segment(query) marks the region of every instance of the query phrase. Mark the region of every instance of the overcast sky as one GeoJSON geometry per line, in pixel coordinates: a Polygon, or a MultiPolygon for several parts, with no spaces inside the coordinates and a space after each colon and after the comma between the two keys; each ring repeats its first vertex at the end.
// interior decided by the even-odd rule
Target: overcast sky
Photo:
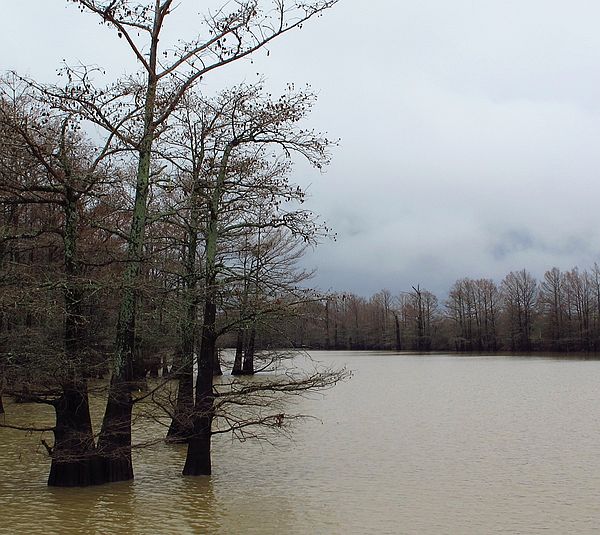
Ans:
{"type": "MultiPolygon", "coordinates": [[[[337,241],[321,245],[306,261],[319,269],[315,284],[324,289],[352,291],[366,296],[384,287],[395,293],[417,284],[443,295],[458,277],[490,277],[499,281],[508,271],[526,268],[539,277],[549,268],[589,267],[600,260],[600,31],[600,3],[595,0],[428,0],[410,1],[374,0],[342,0],[324,15],[271,45],[269,51],[204,80],[205,91],[230,83],[256,80],[259,72],[276,91],[289,82],[310,83],[320,96],[310,124],[342,141],[324,175],[302,166],[296,170],[296,181],[310,186],[310,204],[337,232],[337,241]]],[[[55,70],[63,60],[98,64],[119,75],[135,67],[126,57],[124,43],[64,0],[24,0],[6,3],[0,23],[2,69],[15,69],[46,81],[55,81],[55,70]]],[[[172,35],[192,36],[193,11],[173,18],[172,35]]],[[[201,9],[206,0],[181,0],[182,7],[201,9]]]]}

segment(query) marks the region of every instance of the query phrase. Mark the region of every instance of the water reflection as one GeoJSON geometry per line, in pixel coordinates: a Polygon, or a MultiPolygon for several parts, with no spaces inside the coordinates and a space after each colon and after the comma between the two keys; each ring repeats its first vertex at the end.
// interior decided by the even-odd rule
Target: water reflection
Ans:
{"type": "Polygon", "coordinates": [[[58,532],[74,533],[78,531],[86,533],[134,533],[136,525],[136,512],[134,491],[132,483],[127,482],[101,487],[90,488],[83,491],[79,489],[48,489],[45,499],[49,513],[46,518],[47,526],[58,532]]]}

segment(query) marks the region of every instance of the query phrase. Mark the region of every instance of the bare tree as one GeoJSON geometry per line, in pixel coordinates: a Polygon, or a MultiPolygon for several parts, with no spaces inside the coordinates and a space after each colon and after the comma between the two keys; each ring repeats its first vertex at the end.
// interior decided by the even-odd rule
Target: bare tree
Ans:
{"type": "Polygon", "coordinates": [[[571,270],[563,274],[563,286],[566,297],[566,301],[569,308],[568,315],[572,320],[573,336],[577,341],[576,348],[580,350],[588,350],[590,347],[590,334],[592,307],[592,281],[587,271],[580,272],[578,268],[576,267],[571,270]]]}
{"type": "Polygon", "coordinates": [[[545,272],[544,277],[540,284],[539,298],[540,304],[540,311],[545,319],[545,336],[551,348],[560,350],[565,336],[565,316],[564,305],[565,297],[563,283],[564,285],[564,279],[563,275],[558,268],[554,267],[552,269],[545,272]]]}
{"type": "Polygon", "coordinates": [[[593,298],[593,311],[592,315],[593,321],[593,330],[592,349],[597,351],[600,346],[600,267],[596,262],[590,271],[590,277],[591,281],[593,298]]]}
{"type": "MultiPolygon", "coordinates": [[[[221,115],[222,125],[216,136],[203,178],[206,202],[206,220],[204,230],[204,307],[195,396],[194,431],[190,441],[184,474],[195,475],[210,473],[210,443],[213,401],[212,381],[217,334],[216,327],[220,267],[217,261],[222,240],[248,229],[287,228],[309,240],[317,228],[310,213],[303,210],[284,211],[281,200],[303,199],[303,193],[298,187],[290,187],[285,176],[289,163],[276,157],[274,163],[266,165],[269,147],[279,147],[285,154],[298,153],[318,167],[326,163],[328,141],[314,132],[296,130],[296,122],[306,114],[313,100],[312,95],[292,90],[275,102],[260,97],[260,88],[240,87],[222,96],[222,101],[229,104],[214,106],[221,115]],[[260,207],[257,217],[252,217],[252,207],[260,207]]],[[[260,252],[255,257],[260,261],[260,252]]]]}
{"type": "Polygon", "coordinates": [[[528,351],[532,350],[532,338],[533,324],[537,299],[537,280],[524,269],[517,272],[511,272],[502,280],[501,291],[504,304],[504,311],[507,323],[511,349],[528,351]]]}
{"type": "Polygon", "coordinates": [[[428,291],[422,290],[418,284],[417,287],[412,286],[412,292],[409,294],[410,298],[410,306],[412,310],[415,332],[416,350],[430,350],[432,346],[432,337],[438,306],[436,296],[428,291]]]}
{"type": "Polygon", "coordinates": [[[63,342],[62,350],[43,366],[53,370],[51,383],[42,386],[47,395],[36,399],[46,401],[54,406],[56,412],[55,441],[51,451],[52,461],[48,485],[69,486],[93,484],[99,479],[96,468],[95,447],[89,411],[86,378],[93,364],[89,358],[90,353],[85,343],[88,338],[86,332],[89,320],[83,310],[89,291],[84,288],[81,266],[80,249],[82,230],[81,217],[96,201],[90,201],[106,188],[106,179],[111,157],[119,153],[122,148],[113,144],[114,136],[109,136],[103,146],[94,147],[80,134],[77,117],[52,108],[43,94],[14,76],[8,76],[0,85],[0,124],[2,128],[2,161],[0,165],[2,203],[14,206],[36,206],[45,207],[54,212],[55,223],[44,222],[40,226],[33,224],[24,232],[4,236],[4,240],[33,240],[46,234],[57,235],[61,238],[62,265],[58,274],[57,285],[62,289],[64,330],[59,339],[63,342]],[[30,163],[26,166],[18,165],[24,159],[30,163]],[[51,385],[56,385],[56,394],[51,390],[51,385]]]}
{"type": "Polygon", "coordinates": [[[305,3],[288,3],[283,0],[276,0],[263,9],[260,1],[248,0],[226,6],[205,18],[206,34],[172,44],[163,44],[163,31],[177,4],[171,0],[158,0],[134,2],[127,0],[73,0],[83,11],[94,15],[124,40],[141,67],[139,74],[118,82],[109,88],[94,88],[91,70],[86,68],[67,68],[64,72],[69,81],[65,89],[46,87],[46,93],[54,98],[55,105],[93,122],[110,132],[137,152],[137,167],[134,204],[127,240],[127,257],[123,277],[110,391],[98,447],[104,459],[106,481],[128,480],[133,477],[131,458],[131,434],[132,386],[141,374],[141,366],[135,352],[137,291],[143,257],[148,214],[149,193],[151,188],[151,164],[153,144],[165,128],[171,115],[187,92],[208,73],[247,56],[335,4],[337,0],[317,0],[305,3]]]}
{"type": "MultiPolygon", "coordinates": [[[[291,88],[276,101],[264,96],[261,87],[244,85],[223,92],[214,99],[206,99],[189,92],[173,112],[171,130],[164,135],[159,147],[161,157],[173,167],[169,187],[181,190],[169,218],[176,227],[183,229],[185,257],[183,273],[185,312],[182,316],[182,349],[177,370],[180,386],[176,412],[168,435],[173,438],[189,436],[189,409],[192,404],[192,363],[195,352],[195,331],[198,305],[203,301],[202,331],[210,330],[209,341],[200,345],[198,361],[214,368],[216,349],[218,300],[224,299],[222,293],[241,279],[244,288],[239,326],[249,321],[245,316],[250,309],[257,309],[254,302],[260,292],[257,284],[263,281],[265,264],[269,248],[262,248],[261,233],[276,228],[287,228],[302,238],[311,239],[319,228],[309,212],[296,208],[290,211],[285,205],[291,201],[302,202],[305,192],[288,182],[291,154],[298,153],[319,167],[326,162],[328,141],[314,132],[297,130],[296,123],[307,113],[314,99],[312,94],[291,88]],[[231,265],[231,259],[237,256],[241,245],[244,259],[241,278],[238,268],[231,265]],[[199,257],[204,265],[199,269],[199,257]]],[[[255,333],[251,328],[246,353],[246,373],[253,369],[252,361],[255,333]]]]}
{"type": "Polygon", "coordinates": [[[494,351],[498,348],[496,328],[498,312],[497,308],[499,299],[498,290],[494,282],[488,279],[481,279],[475,280],[466,278],[456,281],[450,290],[446,305],[448,314],[455,324],[456,333],[455,340],[455,346],[457,350],[463,351],[476,349],[481,350],[494,351]]]}

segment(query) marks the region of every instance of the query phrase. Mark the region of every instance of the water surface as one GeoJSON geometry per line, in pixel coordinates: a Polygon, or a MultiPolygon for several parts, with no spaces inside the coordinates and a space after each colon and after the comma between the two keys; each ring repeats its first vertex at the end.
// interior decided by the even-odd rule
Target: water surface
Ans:
{"type": "MultiPolygon", "coordinates": [[[[599,361],[508,357],[395,354],[366,352],[313,352],[313,357],[331,366],[346,365],[355,372],[353,378],[320,396],[300,400],[292,410],[318,417],[299,424],[292,440],[280,439],[274,445],[250,441],[241,444],[221,435],[214,439],[214,475],[209,478],[184,478],[180,475],[185,453],[184,448],[160,444],[135,456],[136,482],[81,489],[50,489],[45,486],[48,464],[38,437],[0,428],[0,531],[4,533],[195,533],[218,534],[365,534],[597,533],[600,529],[600,488],[599,361]]],[[[8,404],[11,421],[30,422],[39,417],[39,406],[8,404]]]]}

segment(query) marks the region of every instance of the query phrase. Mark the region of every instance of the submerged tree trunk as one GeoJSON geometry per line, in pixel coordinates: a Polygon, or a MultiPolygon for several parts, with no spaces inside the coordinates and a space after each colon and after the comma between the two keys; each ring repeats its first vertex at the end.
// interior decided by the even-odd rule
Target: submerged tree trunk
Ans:
{"type": "MultiPolygon", "coordinates": [[[[233,368],[232,369],[232,375],[241,375],[243,372],[242,368],[243,366],[243,357],[246,339],[246,333],[247,329],[245,325],[245,319],[247,307],[248,295],[249,288],[247,276],[245,274],[244,285],[244,291],[241,299],[239,317],[240,324],[237,332],[236,345],[236,350],[233,368]]],[[[244,262],[244,272],[246,272],[246,259],[244,262]]]]}
{"type": "MultiPolygon", "coordinates": [[[[116,350],[113,359],[113,366],[106,407],[98,443],[98,449],[103,461],[107,482],[113,482],[133,479],[131,452],[131,416],[133,403],[131,393],[137,373],[134,369],[134,358],[135,297],[133,287],[124,290],[117,328],[117,337],[116,350]]],[[[132,284],[135,279],[135,271],[129,268],[126,278],[132,284]]]]}
{"type": "Polygon", "coordinates": [[[134,478],[131,455],[131,433],[133,401],[129,384],[120,377],[112,376],[108,399],[97,449],[101,462],[101,467],[104,479],[106,483],[130,480],[134,478]]]}
{"type": "Polygon", "coordinates": [[[213,376],[222,376],[223,372],[221,366],[219,350],[215,347],[214,350],[213,365],[214,363],[213,372],[213,376]]]}
{"type": "Polygon", "coordinates": [[[56,413],[56,425],[54,431],[55,441],[52,450],[52,462],[48,482],[49,486],[71,487],[78,486],[86,486],[104,483],[104,477],[99,463],[93,436],[89,407],[87,389],[84,381],[63,386],[63,395],[53,403],[56,413]]]}
{"type": "Polygon", "coordinates": [[[256,327],[251,328],[248,342],[244,356],[242,371],[243,375],[252,375],[255,373],[254,366],[255,342],[256,334],[256,327]]]}
{"type": "Polygon", "coordinates": [[[194,162],[192,192],[190,203],[190,221],[186,244],[186,252],[184,260],[185,274],[184,282],[185,286],[185,313],[180,325],[180,332],[182,341],[180,362],[177,363],[178,369],[174,370],[174,375],[178,380],[177,402],[172,420],[167,434],[168,440],[176,442],[186,442],[193,432],[192,418],[194,406],[193,377],[193,368],[196,346],[197,310],[198,306],[197,279],[197,264],[196,259],[198,244],[198,235],[201,222],[200,200],[202,188],[200,171],[203,160],[203,150],[194,162]]]}
{"type": "MultiPolygon", "coordinates": [[[[135,352],[135,328],[137,308],[137,287],[143,256],[150,176],[151,153],[154,134],[154,109],[157,86],[157,80],[153,68],[148,76],[148,82],[145,101],[144,132],[138,150],[139,157],[133,214],[128,239],[127,261],[123,278],[123,290],[117,325],[117,336],[109,394],[99,441],[99,447],[105,466],[107,478],[109,482],[133,479],[131,452],[131,415],[133,403],[131,393],[135,381],[140,378],[142,366],[135,352]]],[[[158,37],[157,33],[154,37],[150,53],[150,64],[155,68],[158,37]]]]}
{"type": "Polygon", "coordinates": [[[180,361],[175,365],[178,367],[174,372],[174,377],[178,379],[178,384],[177,399],[174,414],[167,435],[169,441],[182,443],[187,441],[192,432],[192,417],[194,404],[193,391],[193,348],[192,351],[184,350],[180,361]]]}
{"type": "Polygon", "coordinates": [[[2,363],[0,363],[0,415],[5,413],[4,405],[3,404],[3,393],[5,385],[5,373],[4,368],[2,363]]]}
{"type": "Polygon", "coordinates": [[[236,348],[234,363],[232,370],[232,375],[240,375],[242,372],[242,365],[244,342],[244,329],[240,328],[237,333],[236,348]]]}
{"type": "MultiPolygon", "coordinates": [[[[116,346],[112,364],[112,375],[110,383],[107,402],[98,443],[98,449],[103,462],[107,482],[123,481],[133,479],[131,452],[131,430],[133,402],[131,392],[135,385],[135,381],[141,380],[141,364],[136,356],[135,346],[136,292],[135,285],[139,272],[139,262],[130,257],[124,276],[124,286],[118,321],[116,346]]],[[[143,239],[143,224],[138,217],[133,219],[130,248],[137,243],[138,247],[143,239]]],[[[138,202],[136,202],[136,213],[138,213],[138,202]]]]}
{"type": "Polygon", "coordinates": [[[328,298],[325,302],[325,332],[326,334],[325,349],[328,350],[330,349],[330,323],[329,304],[329,300],[328,298]]]}
{"type": "MultiPolygon", "coordinates": [[[[66,361],[69,367],[63,380],[62,394],[53,404],[56,412],[55,441],[52,450],[52,460],[48,482],[48,486],[86,486],[103,483],[104,479],[99,469],[89,407],[87,384],[84,376],[87,366],[81,355],[81,346],[83,333],[82,296],[77,278],[79,271],[76,258],[77,220],[77,200],[71,188],[65,187],[66,201],[64,205],[65,217],[63,237],[66,280],[64,294],[65,305],[64,328],[64,344],[66,361]]],[[[65,161],[65,169],[69,169],[65,161]]]]}
{"type": "Polygon", "coordinates": [[[186,442],[192,431],[192,417],[194,401],[193,398],[193,377],[192,362],[190,361],[181,372],[179,376],[177,399],[175,410],[167,435],[168,440],[174,442],[186,442]]]}
{"type": "Polygon", "coordinates": [[[161,358],[156,356],[152,356],[150,360],[148,366],[148,376],[151,378],[158,378],[159,376],[160,369],[161,365],[161,358]]]}
{"type": "Polygon", "coordinates": [[[202,332],[201,346],[198,361],[198,373],[196,383],[196,392],[193,419],[193,432],[188,442],[188,451],[182,475],[189,475],[194,476],[211,474],[211,430],[214,411],[213,376],[214,360],[216,305],[210,298],[206,301],[204,315],[205,320],[202,332]]]}
{"type": "Polygon", "coordinates": [[[396,351],[401,351],[402,349],[401,336],[400,324],[399,319],[397,314],[394,314],[395,322],[395,333],[396,351]]]}
{"type": "Polygon", "coordinates": [[[162,369],[161,374],[163,378],[167,378],[169,376],[169,372],[168,361],[166,355],[164,355],[162,359],[162,369]]]}
{"type": "Polygon", "coordinates": [[[188,442],[188,449],[183,474],[192,476],[205,475],[211,475],[211,446],[212,424],[214,413],[213,377],[216,343],[216,329],[217,291],[216,287],[217,273],[217,244],[219,236],[218,225],[219,206],[227,169],[228,160],[233,146],[229,145],[225,150],[221,160],[218,174],[208,204],[209,219],[206,231],[204,284],[205,290],[205,299],[200,349],[198,357],[198,372],[196,383],[195,401],[193,415],[193,433],[188,442]]]}

